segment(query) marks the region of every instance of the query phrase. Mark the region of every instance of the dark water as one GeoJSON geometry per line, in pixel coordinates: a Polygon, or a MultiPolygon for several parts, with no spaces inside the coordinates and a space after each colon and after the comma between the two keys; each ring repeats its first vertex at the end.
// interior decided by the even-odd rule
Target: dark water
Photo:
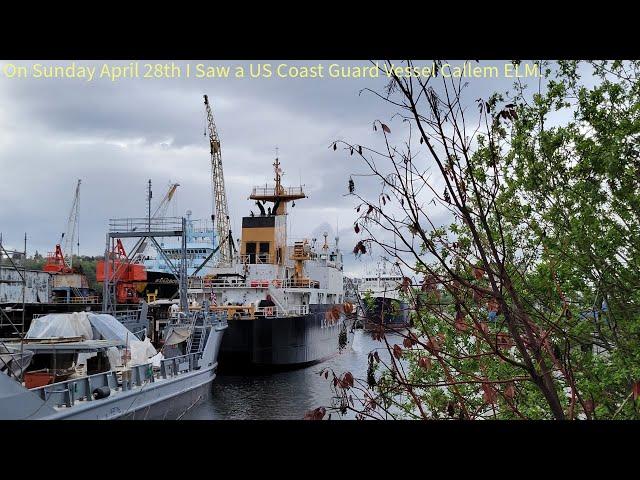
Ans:
{"type": "MultiPolygon", "coordinates": [[[[331,374],[328,380],[318,374],[323,368],[331,368],[339,375],[349,370],[356,378],[366,378],[368,363],[367,355],[371,350],[382,347],[381,343],[373,340],[369,334],[356,329],[350,346],[332,358],[324,362],[301,369],[290,371],[247,376],[233,375],[219,375],[214,381],[212,389],[213,393],[210,399],[188,412],[184,419],[202,420],[243,419],[302,419],[307,411],[320,406],[329,407],[332,403],[331,374]]],[[[337,413],[332,413],[332,418],[338,418],[337,413]]],[[[354,418],[350,413],[343,418],[354,418]]]]}

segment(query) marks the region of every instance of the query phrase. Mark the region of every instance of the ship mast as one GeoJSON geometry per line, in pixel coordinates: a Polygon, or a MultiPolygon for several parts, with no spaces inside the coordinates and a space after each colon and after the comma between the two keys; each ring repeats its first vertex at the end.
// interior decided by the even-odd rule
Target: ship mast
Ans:
{"type": "Polygon", "coordinates": [[[213,217],[214,225],[220,246],[218,259],[220,264],[229,265],[232,259],[231,249],[232,235],[231,237],[230,223],[223,171],[220,139],[214,121],[207,95],[204,95],[204,103],[206,108],[210,145],[213,198],[213,217]],[[229,246],[225,247],[224,242],[229,242],[229,246]]]}
{"type": "Polygon", "coordinates": [[[274,170],[274,186],[267,185],[254,187],[249,198],[257,203],[261,211],[260,216],[243,218],[242,235],[241,258],[249,263],[268,263],[280,265],[284,265],[287,248],[287,230],[286,226],[287,204],[306,197],[302,187],[284,187],[281,181],[282,173],[279,160],[276,156],[273,164],[274,170]],[[266,212],[262,205],[268,202],[273,204],[266,212]]]}

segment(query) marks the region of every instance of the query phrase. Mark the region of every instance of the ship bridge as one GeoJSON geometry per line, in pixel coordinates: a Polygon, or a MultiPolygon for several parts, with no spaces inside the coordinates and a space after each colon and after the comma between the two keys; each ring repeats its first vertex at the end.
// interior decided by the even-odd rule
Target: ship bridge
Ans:
{"type": "Polygon", "coordinates": [[[278,157],[273,163],[275,175],[274,180],[276,185],[272,186],[267,185],[254,187],[249,198],[255,201],[260,210],[260,214],[243,217],[242,224],[242,232],[241,255],[242,263],[255,264],[267,264],[284,265],[286,258],[286,243],[287,239],[286,224],[286,210],[287,204],[306,197],[302,186],[296,187],[284,187],[281,183],[282,172],[278,157]],[[263,205],[268,202],[274,204],[266,209],[263,205]]]}
{"type": "Polygon", "coordinates": [[[275,174],[274,180],[276,184],[272,187],[267,185],[254,187],[249,199],[264,203],[269,202],[273,203],[272,215],[282,215],[286,214],[286,203],[305,198],[307,198],[302,186],[296,187],[282,187],[281,180],[282,171],[280,167],[280,163],[277,157],[273,163],[275,174]]]}

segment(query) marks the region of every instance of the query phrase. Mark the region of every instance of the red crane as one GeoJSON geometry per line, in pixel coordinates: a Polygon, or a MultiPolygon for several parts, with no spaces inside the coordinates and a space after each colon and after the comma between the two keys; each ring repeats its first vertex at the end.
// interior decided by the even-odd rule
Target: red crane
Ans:
{"type": "MultiPolygon", "coordinates": [[[[109,272],[111,280],[116,282],[116,301],[121,304],[130,303],[139,303],[140,300],[136,286],[142,282],[146,282],[147,278],[147,274],[144,265],[131,263],[128,259],[123,244],[118,238],[109,257],[109,272]]],[[[99,260],[96,265],[96,280],[99,282],[105,282],[105,260],[99,260]]]]}
{"type": "Polygon", "coordinates": [[[44,271],[52,273],[73,273],[72,263],[74,243],[76,236],[78,225],[79,200],[81,180],[79,179],[77,182],[75,193],[71,209],[68,219],[66,232],[62,233],[60,242],[55,247],[55,251],[48,253],[46,262],[43,268],[44,271]],[[64,240],[64,251],[61,245],[64,240]]]}

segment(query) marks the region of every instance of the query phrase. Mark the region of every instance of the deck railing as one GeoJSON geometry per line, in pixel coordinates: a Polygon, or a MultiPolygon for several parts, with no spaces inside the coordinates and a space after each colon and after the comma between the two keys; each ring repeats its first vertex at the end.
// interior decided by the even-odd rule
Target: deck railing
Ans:
{"type": "Polygon", "coordinates": [[[60,407],[64,406],[71,407],[79,400],[94,401],[93,394],[96,388],[105,387],[119,391],[127,391],[161,379],[169,379],[184,373],[198,369],[198,360],[202,357],[202,352],[198,352],[162,360],[159,369],[154,369],[151,363],[133,366],[119,372],[114,370],[31,389],[35,393],[51,405],[60,407]]]}
{"type": "Polygon", "coordinates": [[[66,297],[58,298],[52,303],[61,304],[74,304],[95,303],[99,303],[99,298],[96,294],[96,296],[76,296],[70,297],[68,301],[66,297]]]}
{"type": "Polygon", "coordinates": [[[250,254],[240,255],[240,263],[245,264],[271,264],[271,255],[266,253],[254,253],[250,254]]]}
{"type": "Polygon", "coordinates": [[[182,230],[182,218],[178,217],[173,217],[151,218],[151,220],[144,218],[118,218],[109,220],[109,231],[113,233],[116,232],[135,232],[139,233],[148,232],[157,233],[157,232],[180,231],[182,230]]]}
{"type": "Polygon", "coordinates": [[[312,288],[316,289],[321,287],[319,281],[308,279],[288,279],[284,280],[278,279],[255,279],[247,281],[240,279],[224,279],[222,278],[210,279],[198,277],[190,277],[188,285],[188,289],[199,289],[208,290],[216,288],[267,288],[271,287],[280,288],[312,288]]]}
{"type": "Polygon", "coordinates": [[[266,196],[270,197],[274,196],[279,195],[293,196],[304,195],[303,186],[295,187],[281,187],[280,191],[277,193],[275,187],[264,186],[255,186],[252,190],[251,196],[266,196]]]}

